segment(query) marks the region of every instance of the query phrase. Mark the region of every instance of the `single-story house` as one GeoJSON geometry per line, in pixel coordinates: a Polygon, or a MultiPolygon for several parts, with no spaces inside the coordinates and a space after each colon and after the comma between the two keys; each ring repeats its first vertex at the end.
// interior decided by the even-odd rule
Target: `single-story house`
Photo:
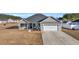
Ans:
{"type": "Polygon", "coordinates": [[[79,29],[79,18],[78,20],[72,21],[68,21],[67,23],[63,23],[63,28],[72,29],[79,29]]]}
{"type": "Polygon", "coordinates": [[[18,21],[10,18],[8,19],[0,19],[0,23],[9,23],[16,22],[18,21]]]}
{"type": "Polygon", "coordinates": [[[17,22],[17,20],[9,18],[7,21],[8,23],[12,22],[10,23],[14,22],[17,22]]]}
{"type": "Polygon", "coordinates": [[[55,20],[56,19],[52,17],[48,17],[42,14],[36,14],[32,16],[31,16],[26,19],[20,21],[18,25],[19,27],[19,29],[25,29],[29,30],[27,29],[35,30],[48,31],[56,31],[60,30],[61,26],[61,23],[60,23],[55,20]]]}

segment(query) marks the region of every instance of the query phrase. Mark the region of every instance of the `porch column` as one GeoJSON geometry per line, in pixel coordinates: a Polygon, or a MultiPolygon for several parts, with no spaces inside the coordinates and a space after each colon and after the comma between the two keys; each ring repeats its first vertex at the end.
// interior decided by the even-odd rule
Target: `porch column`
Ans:
{"type": "Polygon", "coordinates": [[[33,22],[32,24],[32,31],[33,29],[33,22]]]}
{"type": "Polygon", "coordinates": [[[28,22],[27,24],[27,31],[28,29],[28,22]]]}
{"type": "Polygon", "coordinates": [[[36,30],[38,30],[37,26],[37,22],[36,25],[36,30]]]}
{"type": "Polygon", "coordinates": [[[38,23],[38,29],[40,32],[40,23],[38,23]]]}
{"type": "Polygon", "coordinates": [[[38,29],[39,25],[38,24],[40,23],[37,23],[37,29],[39,32],[39,27],[38,29]]]}
{"type": "Polygon", "coordinates": [[[20,30],[20,24],[19,22],[18,27],[20,30]]]}

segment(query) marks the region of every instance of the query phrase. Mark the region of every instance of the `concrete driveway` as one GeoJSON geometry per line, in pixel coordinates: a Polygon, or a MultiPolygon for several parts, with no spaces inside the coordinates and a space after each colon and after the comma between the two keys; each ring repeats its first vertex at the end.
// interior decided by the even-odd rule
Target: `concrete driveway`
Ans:
{"type": "Polygon", "coordinates": [[[43,44],[46,45],[78,45],[79,43],[79,41],[65,33],[61,31],[51,31],[49,32],[42,32],[43,44]]]}

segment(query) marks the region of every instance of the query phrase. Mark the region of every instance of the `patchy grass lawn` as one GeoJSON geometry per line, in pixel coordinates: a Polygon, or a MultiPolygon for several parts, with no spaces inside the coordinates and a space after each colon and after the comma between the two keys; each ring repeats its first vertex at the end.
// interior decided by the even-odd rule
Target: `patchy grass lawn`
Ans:
{"type": "Polygon", "coordinates": [[[35,31],[29,32],[26,30],[19,30],[16,28],[15,30],[15,28],[17,25],[17,23],[7,23],[6,25],[2,24],[0,24],[0,44],[4,44],[5,46],[5,44],[10,45],[42,45],[43,43],[42,36],[40,31],[35,31]]]}
{"type": "Polygon", "coordinates": [[[62,31],[70,35],[78,40],[79,40],[79,30],[72,30],[66,29],[62,29],[62,31]]]}
{"type": "Polygon", "coordinates": [[[25,30],[21,31],[23,30],[11,29],[7,29],[5,30],[0,30],[0,44],[16,44],[14,45],[18,44],[16,45],[20,44],[25,45],[23,44],[32,45],[38,45],[43,44],[41,33],[42,32],[36,32],[38,31],[34,32],[36,31],[32,32],[28,32],[25,30]]]}

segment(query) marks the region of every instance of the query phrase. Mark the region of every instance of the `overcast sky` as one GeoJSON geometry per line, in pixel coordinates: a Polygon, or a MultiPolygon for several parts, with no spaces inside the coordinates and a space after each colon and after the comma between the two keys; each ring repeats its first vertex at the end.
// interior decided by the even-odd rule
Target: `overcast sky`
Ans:
{"type": "MultiPolygon", "coordinates": [[[[26,18],[33,15],[34,14],[36,13],[7,13],[10,15],[19,16],[23,18],[26,18]]],[[[65,14],[61,13],[41,13],[47,16],[51,16],[55,18],[61,17],[65,14]]]]}

